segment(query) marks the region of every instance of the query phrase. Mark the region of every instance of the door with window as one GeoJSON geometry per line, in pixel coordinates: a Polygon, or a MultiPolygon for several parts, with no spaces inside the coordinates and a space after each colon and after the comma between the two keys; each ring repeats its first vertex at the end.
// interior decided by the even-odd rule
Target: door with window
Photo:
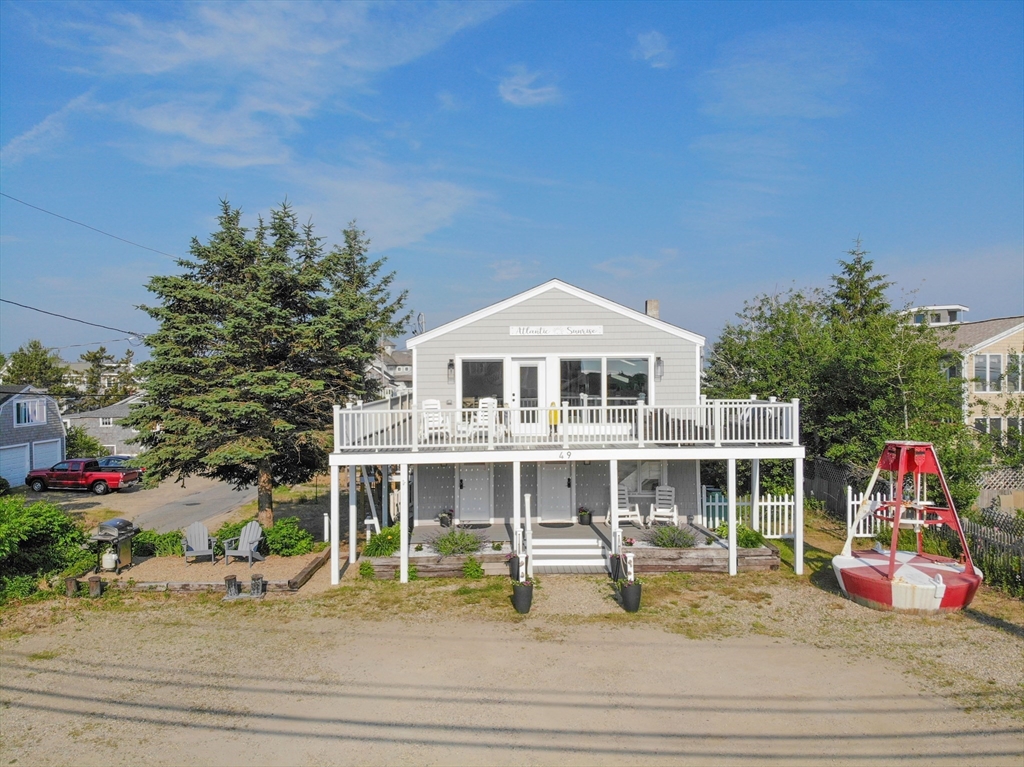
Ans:
{"type": "Polygon", "coordinates": [[[545,364],[543,360],[514,360],[511,396],[511,430],[514,435],[537,435],[542,436],[547,434],[549,421],[548,412],[543,409],[551,404],[546,401],[545,380],[545,364]]]}
{"type": "Polygon", "coordinates": [[[491,523],[491,490],[490,465],[482,464],[462,464],[457,466],[456,495],[458,502],[458,518],[461,523],[491,523]]]}

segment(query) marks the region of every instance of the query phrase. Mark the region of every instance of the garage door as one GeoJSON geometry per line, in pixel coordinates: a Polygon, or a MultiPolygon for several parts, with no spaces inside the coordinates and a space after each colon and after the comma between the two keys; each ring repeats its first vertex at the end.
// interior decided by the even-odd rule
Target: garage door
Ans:
{"type": "Polygon", "coordinates": [[[17,446],[0,448],[0,475],[9,482],[12,487],[22,485],[29,470],[29,449],[28,445],[17,446]]]}
{"type": "Polygon", "coordinates": [[[34,469],[43,468],[48,468],[61,461],[63,457],[61,454],[61,440],[57,439],[53,440],[41,441],[33,443],[32,449],[34,469]]]}

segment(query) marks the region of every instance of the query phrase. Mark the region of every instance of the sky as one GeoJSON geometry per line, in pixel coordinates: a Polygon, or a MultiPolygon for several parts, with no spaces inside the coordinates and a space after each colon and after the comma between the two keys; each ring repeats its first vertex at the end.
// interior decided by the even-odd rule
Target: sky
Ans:
{"type": "Polygon", "coordinates": [[[555,277],[641,311],[646,298],[660,299],[662,318],[713,340],[750,298],[794,287],[825,286],[856,238],[894,284],[889,296],[896,304],[967,304],[971,321],[1024,313],[1024,3],[368,3],[69,3],[4,0],[0,4],[0,193],[0,277],[0,298],[112,327],[100,329],[0,303],[0,351],[8,353],[36,337],[70,361],[102,342],[118,356],[155,323],[137,306],[154,300],[144,286],[151,275],[177,273],[175,259],[214,230],[221,199],[241,208],[248,226],[286,200],[332,244],[351,220],[364,230],[429,329],[555,277]],[[41,208],[153,250],[111,238],[35,209],[41,208]]]}

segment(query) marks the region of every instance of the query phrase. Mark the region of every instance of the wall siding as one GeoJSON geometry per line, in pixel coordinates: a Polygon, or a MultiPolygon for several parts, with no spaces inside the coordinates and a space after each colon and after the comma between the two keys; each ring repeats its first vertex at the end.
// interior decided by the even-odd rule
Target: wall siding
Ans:
{"type": "Polygon", "coordinates": [[[416,480],[418,484],[418,506],[414,511],[416,520],[420,522],[426,522],[434,520],[440,511],[455,509],[455,474],[454,465],[424,465],[416,468],[416,480]]]}
{"type": "Polygon", "coordinates": [[[462,355],[524,356],[552,354],[581,357],[638,354],[651,354],[663,358],[665,369],[662,381],[651,380],[656,405],[695,404],[699,396],[697,384],[697,344],[560,291],[554,289],[417,346],[416,386],[418,400],[439,399],[444,407],[458,407],[455,384],[447,383],[447,361],[462,355]],[[604,335],[583,337],[567,336],[509,336],[509,327],[513,325],[565,325],[603,325],[604,335]]]}

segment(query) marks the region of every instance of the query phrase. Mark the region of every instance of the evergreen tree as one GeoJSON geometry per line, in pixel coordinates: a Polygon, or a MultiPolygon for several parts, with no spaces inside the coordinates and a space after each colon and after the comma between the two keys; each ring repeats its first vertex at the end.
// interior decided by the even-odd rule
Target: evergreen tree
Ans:
{"type": "Polygon", "coordinates": [[[34,339],[11,354],[9,367],[5,375],[4,383],[14,385],[30,385],[45,390],[53,396],[61,396],[67,394],[72,390],[64,383],[64,377],[69,369],[60,358],[57,352],[44,347],[40,341],[34,339]]]}
{"type": "Polygon", "coordinates": [[[273,524],[272,486],[304,481],[325,468],[332,441],[332,405],[375,395],[375,382],[366,376],[367,365],[377,352],[378,338],[400,334],[408,316],[400,316],[406,295],[390,296],[394,273],[381,274],[384,261],[368,258],[369,241],[352,223],[344,231],[344,245],[327,251],[310,224],[300,228],[287,202],[271,213],[269,224],[260,219],[252,232],[241,226],[241,211],[224,202],[221,207],[218,229],[205,245],[193,239],[190,258],[178,260],[182,274],[152,277],[146,287],[159,298],[159,305],[142,307],[159,323],[159,329],[145,339],[152,356],[138,368],[146,383],[146,403],[134,408],[126,423],[141,432],[135,440],[147,449],[147,470],[159,478],[174,475],[180,480],[192,475],[214,477],[241,486],[257,485],[260,523],[273,524]]]}
{"type": "Polygon", "coordinates": [[[84,407],[89,410],[103,407],[110,403],[105,395],[105,390],[103,384],[103,377],[109,370],[114,361],[114,355],[108,352],[102,344],[98,349],[81,353],[79,359],[89,365],[84,374],[84,407]]]}

